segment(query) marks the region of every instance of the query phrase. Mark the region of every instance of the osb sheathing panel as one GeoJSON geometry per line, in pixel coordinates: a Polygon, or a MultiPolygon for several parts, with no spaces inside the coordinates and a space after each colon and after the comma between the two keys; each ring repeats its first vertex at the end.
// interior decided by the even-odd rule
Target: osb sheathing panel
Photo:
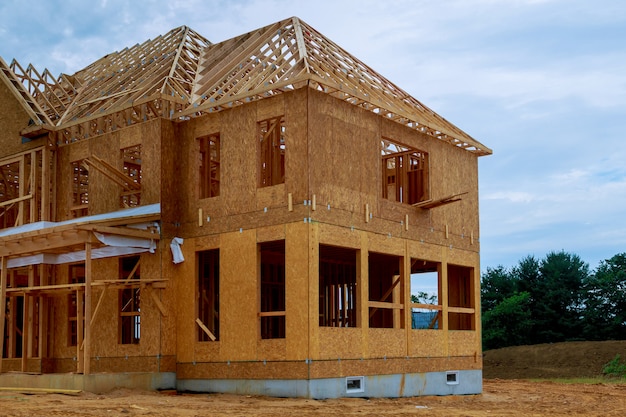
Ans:
{"type": "Polygon", "coordinates": [[[481,344],[479,334],[474,331],[450,331],[448,336],[449,352],[449,356],[460,356],[479,355],[481,352],[481,344]]]}
{"type": "Polygon", "coordinates": [[[221,171],[220,194],[225,215],[251,212],[256,209],[255,197],[257,186],[257,169],[256,152],[257,142],[256,137],[257,127],[256,106],[240,106],[222,114],[222,131],[220,131],[220,140],[221,144],[220,163],[221,171]]]}
{"type": "MultiPolygon", "coordinates": [[[[191,358],[191,362],[217,362],[221,361],[220,352],[220,341],[213,341],[197,342],[195,338],[193,345],[193,355],[191,358]]],[[[183,361],[183,355],[178,355],[177,359],[180,361],[183,361]]],[[[189,357],[185,357],[184,361],[190,361],[189,357]]],[[[189,335],[182,336],[186,339],[189,335]]]]}
{"type": "Polygon", "coordinates": [[[391,357],[375,359],[346,359],[323,361],[313,361],[310,365],[310,379],[341,377],[363,375],[382,375],[416,373],[435,372],[440,372],[446,370],[466,370],[481,369],[481,362],[477,362],[473,356],[469,357],[423,358],[412,358],[408,357],[392,358],[391,357]]]}
{"type": "Polygon", "coordinates": [[[296,360],[303,360],[309,357],[308,347],[309,291],[309,225],[304,223],[286,224],[285,271],[286,345],[286,355],[279,359],[296,360]]]}
{"type": "Polygon", "coordinates": [[[317,341],[319,354],[314,356],[313,359],[330,359],[349,358],[353,359],[366,357],[365,351],[363,344],[364,330],[361,328],[348,328],[320,327],[318,330],[318,337],[317,341]]]}
{"type": "MultiPolygon", "coordinates": [[[[169,137],[173,136],[172,127],[171,123],[167,121],[155,120],[149,123],[145,123],[141,125],[141,134],[142,138],[141,145],[142,170],[141,203],[143,205],[158,203],[161,201],[161,153],[161,143],[162,137],[169,137]]],[[[126,144],[122,144],[121,148],[127,148],[126,144]]],[[[122,165],[118,166],[121,170],[122,165]]]]}
{"type": "MultiPolygon", "coordinates": [[[[120,209],[120,197],[121,187],[106,176],[101,172],[96,169],[89,169],[89,215],[111,212],[120,209]]],[[[90,155],[94,155],[104,160],[105,162],[114,167],[118,166],[120,162],[120,156],[119,133],[118,131],[99,136],[89,140],[90,150],[90,155]]]]}
{"type": "Polygon", "coordinates": [[[280,339],[258,339],[256,343],[257,350],[256,355],[257,360],[263,360],[278,361],[285,360],[287,356],[287,341],[289,337],[288,335],[286,338],[280,339]]]}
{"type": "MultiPolygon", "coordinates": [[[[163,266],[165,270],[166,277],[175,289],[175,301],[172,305],[176,321],[176,327],[164,330],[176,335],[176,353],[178,361],[194,361],[194,347],[197,341],[198,326],[195,320],[198,316],[196,302],[197,280],[197,269],[196,250],[199,250],[193,239],[185,239],[181,249],[185,261],[178,264],[173,264],[170,251],[164,258],[163,266]]],[[[224,270],[223,264],[224,250],[220,250],[220,275],[223,276],[224,270]]],[[[221,279],[220,285],[225,280],[221,279]]]]}
{"type": "Polygon", "coordinates": [[[45,143],[44,138],[35,140],[22,144],[20,132],[29,125],[30,116],[23,108],[20,103],[11,92],[4,83],[0,81],[0,157],[6,156],[21,152],[41,145],[45,143]]]}
{"type": "Polygon", "coordinates": [[[309,165],[311,194],[316,194],[321,202],[328,202],[334,207],[354,211],[367,204],[374,207],[378,200],[377,188],[379,173],[380,146],[379,123],[376,116],[369,112],[358,109],[349,104],[322,93],[309,90],[309,165]]]}
{"type": "Polygon", "coordinates": [[[259,337],[259,321],[257,317],[258,305],[257,252],[256,232],[245,230],[241,232],[228,233],[221,235],[220,260],[220,307],[220,334],[220,341],[223,360],[256,360],[256,341],[259,337]]]}
{"type": "Polygon", "coordinates": [[[318,224],[319,234],[319,244],[331,245],[356,249],[361,249],[361,233],[359,230],[325,224],[318,224]]]}
{"type": "Polygon", "coordinates": [[[408,355],[412,357],[440,357],[447,356],[446,343],[446,333],[442,330],[424,330],[412,329],[409,333],[409,350],[408,355]]]}
{"type": "Polygon", "coordinates": [[[262,212],[269,208],[285,207],[288,200],[285,183],[272,186],[256,188],[256,203],[255,212],[259,213],[262,212]]]}
{"type": "Polygon", "coordinates": [[[179,230],[178,223],[182,220],[180,215],[182,202],[186,201],[189,197],[184,198],[186,190],[186,177],[179,174],[188,165],[192,165],[192,162],[187,160],[185,164],[181,163],[182,159],[181,148],[185,143],[181,136],[183,135],[177,125],[173,125],[171,122],[163,121],[163,127],[161,131],[161,153],[160,157],[161,175],[161,180],[160,189],[161,195],[168,198],[162,198],[161,205],[161,226],[162,238],[170,238],[179,234],[179,230]]]}
{"type": "Polygon", "coordinates": [[[405,329],[394,329],[368,328],[369,335],[368,358],[395,357],[403,357],[407,356],[407,348],[406,333],[405,329]]]}
{"type": "Polygon", "coordinates": [[[393,255],[401,256],[405,256],[405,243],[403,239],[399,239],[378,234],[369,233],[369,244],[368,248],[370,252],[376,252],[393,255]]]}
{"type": "Polygon", "coordinates": [[[290,362],[292,361],[276,362],[267,361],[259,360],[261,361],[244,362],[200,363],[178,363],[177,368],[177,379],[248,379],[252,380],[259,379],[308,379],[308,364],[304,361],[290,362]]]}
{"type": "MultiPolygon", "coordinates": [[[[303,88],[290,93],[280,95],[280,97],[284,96],[285,103],[284,103],[286,131],[285,137],[286,143],[285,170],[285,185],[287,193],[291,193],[295,202],[300,202],[306,199],[310,199],[309,182],[309,170],[311,166],[309,159],[312,148],[308,141],[309,127],[308,104],[307,100],[308,94],[311,90],[307,88],[303,88]]],[[[263,99],[259,104],[259,109],[264,101],[263,99]]]]}

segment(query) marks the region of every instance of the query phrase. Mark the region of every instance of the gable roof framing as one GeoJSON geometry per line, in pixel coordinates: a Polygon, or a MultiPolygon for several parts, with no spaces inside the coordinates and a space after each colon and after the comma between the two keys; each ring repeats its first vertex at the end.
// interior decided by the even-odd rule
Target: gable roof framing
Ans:
{"type": "Polygon", "coordinates": [[[10,69],[2,62],[2,79],[13,86],[19,80],[25,88],[13,87],[34,116],[36,125],[52,124],[59,133],[57,143],[66,143],[156,117],[178,120],[185,120],[304,87],[312,88],[478,155],[492,154],[491,150],[414,98],[298,18],[292,17],[219,43],[213,44],[188,27],[182,26],[154,39],[105,56],[72,76],[63,74],[55,80],[46,69],[41,75],[31,65],[25,70],[14,60],[10,69]]]}

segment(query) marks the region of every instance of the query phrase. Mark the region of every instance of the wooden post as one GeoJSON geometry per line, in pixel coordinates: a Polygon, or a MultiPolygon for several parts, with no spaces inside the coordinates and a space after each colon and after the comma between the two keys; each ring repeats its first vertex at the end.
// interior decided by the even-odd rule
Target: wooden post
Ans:
{"type": "Polygon", "coordinates": [[[86,242],[85,245],[85,318],[85,337],[83,354],[84,362],[84,369],[83,371],[84,375],[90,374],[91,337],[91,329],[90,320],[92,313],[92,258],[91,260],[92,252],[92,247],[91,242],[86,242]]]}
{"type": "Polygon", "coordinates": [[[0,258],[0,325],[0,374],[2,371],[2,359],[4,355],[5,339],[4,335],[5,335],[6,307],[6,299],[7,277],[7,260],[4,256],[0,258]]]}
{"type": "Polygon", "coordinates": [[[76,318],[76,329],[77,335],[76,339],[77,341],[76,348],[77,368],[76,373],[83,373],[84,369],[84,361],[81,352],[84,348],[84,341],[83,337],[84,333],[84,308],[83,297],[84,291],[77,289],[76,292],[76,307],[77,311],[76,318]]]}
{"type": "Polygon", "coordinates": [[[40,220],[49,221],[51,217],[50,214],[50,180],[51,176],[50,169],[50,151],[45,147],[41,150],[42,156],[42,169],[41,176],[42,174],[41,197],[41,216],[40,220]]]}
{"type": "Polygon", "coordinates": [[[22,347],[21,370],[22,372],[26,372],[27,368],[27,361],[30,342],[30,333],[29,329],[31,320],[30,310],[29,306],[31,297],[28,293],[24,293],[23,311],[22,324],[22,347]]]}

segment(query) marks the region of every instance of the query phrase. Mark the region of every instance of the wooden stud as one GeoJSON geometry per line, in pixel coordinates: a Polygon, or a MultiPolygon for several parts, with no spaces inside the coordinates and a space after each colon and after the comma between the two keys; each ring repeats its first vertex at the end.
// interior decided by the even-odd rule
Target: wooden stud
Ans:
{"type": "Polygon", "coordinates": [[[409,216],[407,213],[405,216],[405,221],[404,228],[405,226],[405,231],[408,231],[409,229],[409,216]]]}
{"type": "Polygon", "coordinates": [[[202,208],[199,208],[198,211],[198,226],[201,227],[203,226],[203,212],[202,208]]]}
{"type": "Polygon", "coordinates": [[[288,211],[292,212],[293,210],[293,198],[292,193],[288,193],[288,211]]]}
{"type": "MultiPolygon", "coordinates": [[[[92,246],[91,242],[86,242],[85,245],[85,317],[92,317],[92,246]]],[[[84,361],[84,367],[83,372],[86,376],[90,374],[91,337],[92,328],[89,321],[85,320],[85,339],[83,355],[84,361]]]]}
{"type": "Polygon", "coordinates": [[[445,226],[445,238],[448,239],[449,239],[449,228],[447,224],[445,226]]]}
{"type": "Polygon", "coordinates": [[[312,211],[315,211],[316,209],[316,196],[317,195],[313,194],[312,199],[312,211]]]}
{"type": "Polygon", "coordinates": [[[368,223],[369,223],[370,215],[369,208],[369,204],[365,204],[365,222],[368,223]]]}
{"type": "MultiPolygon", "coordinates": [[[[2,335],[2,339],[4,339],[5,330],[6,310],[6,300],[7,278],[8,277],[7,270],[7,258],[3,255],[0,259],[0,326],[0,335],[2,335]]],[[[4,345],[5,347],[4,340],[0,344],[0,374],[2,371],[2,359],[4,356],[4,345]]]]}

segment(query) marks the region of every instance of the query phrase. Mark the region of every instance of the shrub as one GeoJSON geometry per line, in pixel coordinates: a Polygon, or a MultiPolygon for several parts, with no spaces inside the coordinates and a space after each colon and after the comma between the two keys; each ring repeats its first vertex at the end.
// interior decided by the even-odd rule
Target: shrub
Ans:
{"type": "Polygon", "coordinates": [[[611,361],[604,365],[603,369],[603,373],[605,376],[620,377],[626,377],[626,364],[621,362],[621,358],[618,353],[611,361]]]}

